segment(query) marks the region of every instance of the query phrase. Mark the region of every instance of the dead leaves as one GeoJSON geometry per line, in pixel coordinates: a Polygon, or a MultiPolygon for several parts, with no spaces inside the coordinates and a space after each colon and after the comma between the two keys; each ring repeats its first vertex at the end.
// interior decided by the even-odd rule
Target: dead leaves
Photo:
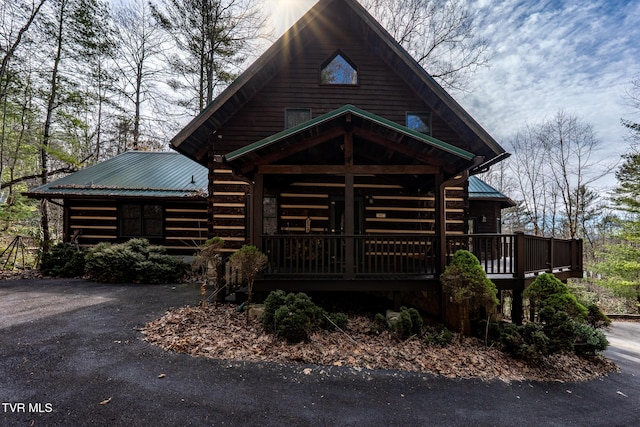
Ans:
{"type": "MultiPolygon", "coordinates": [[[[162,317],[146,325],[143,329],[147,341],[168,350],[185,353],[196,356],[227,360],[265,361],[281,363],[300,363],[309,365],[350,366],[359,369],[374,369],[399,370],[430,373],[452,378],[500,379],[504,381],[538,380],[543,381],[583,381],[604,375],[616,369],[615,364],[603,358],[590,360],[567,354],[553,355],[539,365],[533,366],[511,358],[494,348],[488,348],[476,339],[466,338],[457,341],[445,348],[429,346],[416,337],[400,342],[388,331],[375,336],[369,333],[371,321],[365,317],[350,317],[344,333],[321,331],[313,333],[309,343],[290,344],[263,333],[259,323],[254,320],[247,324],[245,316],[236,312],[235,307],[227,305],[210,306],[204,307],[182,307],[168,312],[162,317]]],[[[312,371],[308,368],[302,372],[308,376],[312,371]]]]}

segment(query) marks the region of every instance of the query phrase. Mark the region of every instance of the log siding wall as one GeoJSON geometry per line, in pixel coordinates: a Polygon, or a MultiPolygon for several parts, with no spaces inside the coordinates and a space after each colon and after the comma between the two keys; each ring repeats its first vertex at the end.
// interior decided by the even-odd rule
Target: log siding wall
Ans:
{"type": "MultiPolygon", "coordinates": [[[[355,177],[354,189],[355,197],[361,202],[362,230],[356,230],[368,235],[383,234],[412,234],[435,235],[435,199],[433,194],[424,194],[408,191],[399,185],[389,184],[374,176],[355,177]]],[[[277,234],[302,234],[307,232],[307,220],[309,220],[309,234],[328,234],[337,232],[332,224],[333,203],[344,198],[344,178],[323,176],[316,179],[301,176],[282,189],[265,187],[265,197],[275,197],[277,201],[277,234]]],[[[225,251],[232,252],[248,242],[248,199],[250,195],[249,184],[233,176],[232,171],[217,165],[211,174],[213,195],[210,200],[212,212],[212,235],[226,240],[225,251]]],[[[446,187],[446,229],[448,234],[466,234],[467,206],[464,187],[446,187]]]]}
{"type": "Polygon", "coordinates": [[[119,205],[129,203],[139,203],[158,204],[163,207],[163,237],[158,239],[150,239],[151,243],[165,245],[169,254],[188,256],[193,255],[197,246],[204,242],[208,237],[208,220],[206,200],[146,200],[116,199],[102,200],[84,199],[72,200],[65,200],[67,220],[67,228],[65,232],[65,241],[70,241],[75,237],[81,247],[90,247],[102,242],[120,243],[130,239],[119,236],[119,226],[118,213],[119,205]]]}

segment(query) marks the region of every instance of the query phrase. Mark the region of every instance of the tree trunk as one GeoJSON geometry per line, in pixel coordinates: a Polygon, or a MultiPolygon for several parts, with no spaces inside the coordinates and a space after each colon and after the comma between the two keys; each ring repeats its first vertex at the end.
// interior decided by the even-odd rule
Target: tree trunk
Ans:
{"type": "MultiPolygon", "coordinates": [[[[46,117],[44,127],[41,154],[41,185],[48,183],[48,150],[51,138],[51,126],[54,112],[56,108],[58,85],[58,72],[62,54],[65,14],[66,1],[61,1],[58,18],[57,37],[57,43],[50,83],[50,89],[48,101],[46,117]]],[[[50,244],[50,238],[48,207],[47,201],[43,199],[40,206],[41,214],[42,241],[43,251],[48,251],[50,244]]]]}

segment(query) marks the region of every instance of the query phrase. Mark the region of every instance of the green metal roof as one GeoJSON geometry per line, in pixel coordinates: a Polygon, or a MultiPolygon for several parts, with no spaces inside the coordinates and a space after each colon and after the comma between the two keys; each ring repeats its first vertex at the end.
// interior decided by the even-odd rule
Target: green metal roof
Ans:
{"type": "Polygon", "coordinates": [[[229,153],[224,156],[226,161],[233,161],[249,153],[269,146],[277,143],[291,136],[329,121],[341,116],[348,114],[352,114],[360,117],[402,134],[409,136],[414,139],[467,160],[473,159],[475,155],[467,151],[417,131],[413,130],[394,122],[361,109],[349,104],[347,104],[337,109],[291,128],[273,135],[229,153]]]}
{"type": "Polygon", "coordinates": [[[174,197],[178,198],[193,197],[206,197],[208,186],[208,169],[176,152],[147,152],[129,151],[36,188],[25,194],[30,197],[38,198],[91,197],[107,196],[132,197],[174,197]]]}
{"type": "Polygon", "coordinates": [[[515,205],[515,204],[512,200],[490,185],[483,181],[479,178],[475,176],[470,176],[468,182],[468,193],[470,199],[495,199],[504,201],[508,204],[515,205]]]}

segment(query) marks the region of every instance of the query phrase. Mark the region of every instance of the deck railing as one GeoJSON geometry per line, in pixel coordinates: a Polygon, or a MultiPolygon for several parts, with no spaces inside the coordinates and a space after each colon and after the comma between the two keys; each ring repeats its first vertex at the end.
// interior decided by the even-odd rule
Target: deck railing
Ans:
{"type": "MultiPolygon", "coordinates": [[[[439,262],[438,240],[435,236],[413,235],[327,235],[291,234],[287,235],[271,235],[263,237],[263,250],[270,260],[264,278],[271,276],[311,279],[344,278],[348,279],[371,278],[392,278],[438,276],[439,262]]],[[[565,240],[516,234],[480,234],[447,236],[445,243],[447,264],[457,249],[468,249],[477,256],[488,275],[505,275],[511,277],[522,277],[546,271],[568,270],[578,272],[582,271],[582,242],[578,240],[565,240]]]]}
{"type": "Polygon", "coordinates": [[[370,236],[358,235],[354,236],[332,235],[308,235],[273,235],[263,237],[263,250],[267,255],[269,260],[266,275],[326,278],[335,277],[343,277],[354,278],[423,275],[431,275],[435,273],[435,255],[434,250],[435,236],[381,235],[370,236]],[[353,255],[347,253],[349,247],[353,247],[353,255]]]}

